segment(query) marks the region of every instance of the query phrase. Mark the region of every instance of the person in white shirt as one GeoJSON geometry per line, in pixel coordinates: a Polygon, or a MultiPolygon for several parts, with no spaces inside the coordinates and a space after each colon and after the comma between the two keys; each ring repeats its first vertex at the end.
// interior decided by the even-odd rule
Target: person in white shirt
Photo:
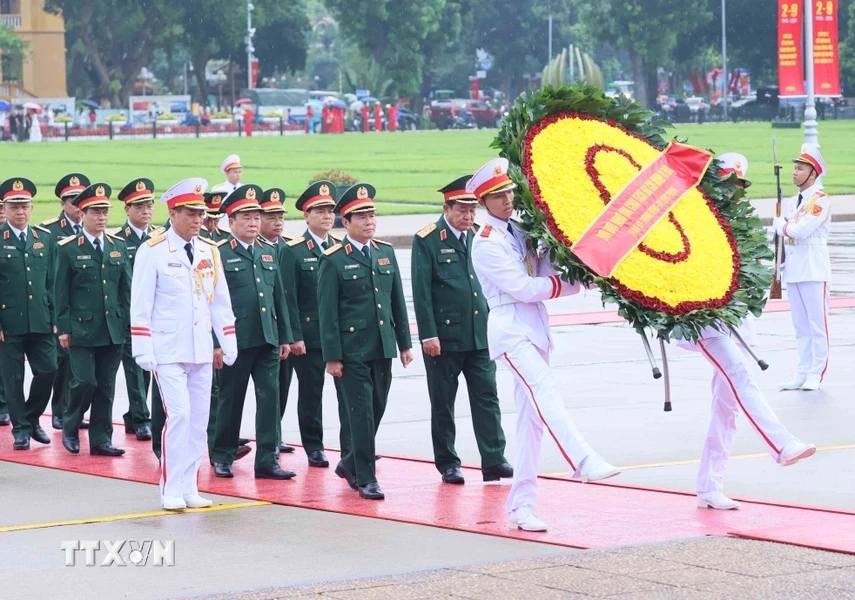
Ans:
{"type": "MultiPolygon", "coordinates": [[[[212,188],[211,192],[223,192],[223,199],[227,196],[241,185],[242,169],[240,158],[237,154],[230,154],[224,160],[221,165],[221,170],[227,177],[226,181],[216,185],[212,188]]],[[[228,231],[228,217],[222,215],[219,221],[218,226],[221,230],[228,231]]]]}

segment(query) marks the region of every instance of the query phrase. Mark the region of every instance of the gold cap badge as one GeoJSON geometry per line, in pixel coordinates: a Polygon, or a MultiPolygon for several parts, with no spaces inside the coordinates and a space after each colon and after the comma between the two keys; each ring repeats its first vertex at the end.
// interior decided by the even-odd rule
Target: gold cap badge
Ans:
{"type": "Polygon", "coordinates": [[[69,182],[71,186],[75,186],[80,185],[80,181],[78,177],[74,176],[72,176],[69,181],[69,182]]]}
{"type": "Polygon", "coordinates": [[[496,167],[495,165],[493,172],[495,176],[503,175],[502,174],[502,167],[498,165],[496,167]]]}
{"type": "Polygon", "coordinates": [[[98,186],[96,189],[96,195],[99,196],[104,196],[105,194],[105,188],[102,186],[98,186]]]}
{"type": "Polygon", "coordinates": [[[196,193],[201,193],[202,191],[202,186],[198,184],[194,187],[195,194],[196,193]]]}
{"type": "Polygon", "coordinates": [[[277,202],[280,200],[280,196],[278,192],[276,191],[275,191],[271,193],[271,200],[277,202]]]}
{"type": "Polygon", "coordinates": [[[247,199],[256,199],[256,193],[254,189],[250,187],[247,191],[246,196],[247,199]]]}
{"type": "Polygon", "coordinates": [[[138,181],[135,187],[135,188],[137,192],[141,192],[146,191],[146,186],[144,182],[142,181],[138,181]]]}
{"type": "Polygon", "coordinates": [[[15,181],[12,186],[13,191],[22,191],[24,188],[23,182],[19,181],[15,181]]]}
{"type": "Polygon", "coordinates": [[[319,190],[319,194],[322,195],[329,195],[329,191],[330,193],[329,187],[325,184],[324,184],[320,186],[319,190]]]}
{"type": "Polygon", "coordinates": [[[366,188],[364,187],[360,187],[357,192],[357,196],[359,199],[363,199],[368,197],[368,193],[366,188]]]}

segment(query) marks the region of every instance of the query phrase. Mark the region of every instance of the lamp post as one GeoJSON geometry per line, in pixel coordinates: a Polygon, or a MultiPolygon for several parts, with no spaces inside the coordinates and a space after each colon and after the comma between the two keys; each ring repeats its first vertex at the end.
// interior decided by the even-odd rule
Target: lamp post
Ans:
{"type": "Polygon", "coordinates": [[[723,67],[723,95],[722,99],[723,107],[723,115],[725,122],[727,119],[727,112],[729,80],[727,66],[726,37],[726,0],[721,0],[722,16],[722,20],[721,24],[722,30],[722,45],[723,67]]]}
{"type": "Polygon", "coordinates": [[[222,110],[222,84],[226,81],[227,77],[222,70],[218,70],[215,75],[215,80],[218,86],[218,110],[222,110]]]}
{"type": "Polygon", "coordinates": [[[252,39],[256,30],[252,26],[252,20],[251,15],[255,5],[248,1],[247,4],[247,32],[246,39],[247,65],[248,88],[253,90],[253,81],[252,70],[254,47],[252,43],[252,39]]]}
{"type": "Polygon", "coordinates": [[[153,80],[154,76],[146,67],[142,67],[139,73],[139,78],[142,83],[142,96],[145,97],[146,95],[146,86],[149,81],[153,80]]]}
{"type": "Polygon", "coordinates": [[[804,0],[805,39],[806,85],[806,105],[804,115],[804,143],[818,144],[818,131],[817,114],[815,102],[814,70],[813,9],[812,0],[804,0]]]}

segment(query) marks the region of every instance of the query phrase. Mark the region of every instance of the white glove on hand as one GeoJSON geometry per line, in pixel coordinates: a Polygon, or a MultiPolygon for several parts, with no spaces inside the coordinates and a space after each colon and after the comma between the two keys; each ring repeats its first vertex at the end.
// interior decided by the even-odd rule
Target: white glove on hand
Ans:
{"type": "Polygon", "coordinates": [[[787,222],[783,216],[778,216],[773,219],[772,225],[775,232],[779,235],[783,235],[783,229],[787,222]]]}
{"type": "Polygon", "coordinates": [[[226,352],[223,356],[223,363],[228,366],[232,366],[235,362],[237,358],[237,352],[231,353],[226,352]]]}
{"type": "Polygon", "coordinates": [[[136,363],[143,369],[150,372],[155,372],[157,365],[156,360],[154,355],[142,355],[135,357],[136,363]]]}

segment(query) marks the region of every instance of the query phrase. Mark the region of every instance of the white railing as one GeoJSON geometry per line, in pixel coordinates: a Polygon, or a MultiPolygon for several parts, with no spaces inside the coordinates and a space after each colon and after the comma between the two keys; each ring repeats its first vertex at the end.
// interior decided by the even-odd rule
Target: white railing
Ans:
{"type": "Polygon", "coordinates": [[[0,15],[0,24],[12,28],[18,28],[22,26],[22,15],[0,15]]]}

